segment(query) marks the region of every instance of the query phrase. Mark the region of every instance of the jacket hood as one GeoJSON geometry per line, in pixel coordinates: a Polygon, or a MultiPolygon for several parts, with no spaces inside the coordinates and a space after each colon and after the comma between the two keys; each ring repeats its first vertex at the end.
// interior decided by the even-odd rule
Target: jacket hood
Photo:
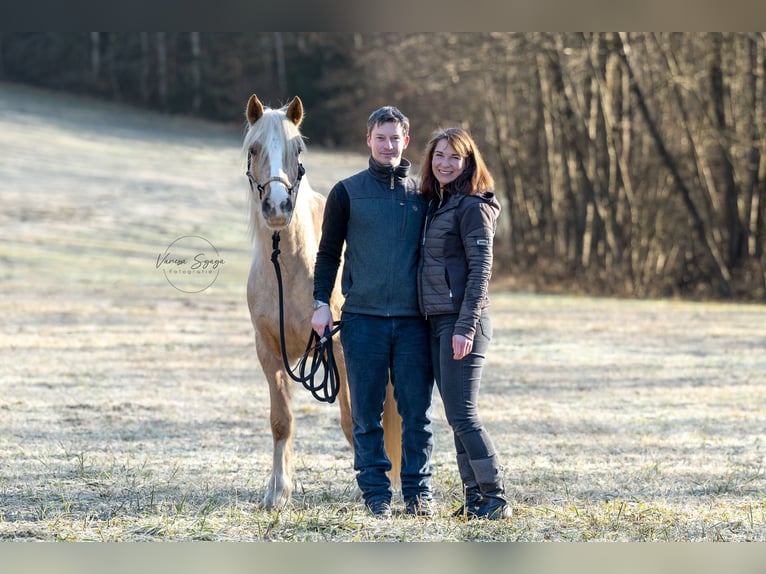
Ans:
{"type": "Polygon", "coordinates": [[[501,206],[497,198],[495,193],[491,191],[488,191],[481,194],[472,195],[462,194],[455,194],[450,196],[442,207],[437,209],[448,209],[455,208],[467,198],[472,197],[476,199],[490,208],[493,214],[493,219],[497,219],[501,210],[501,206]]]}
{"type": "Polygon", "coordinates": [[[490,206],[495,213],[495,219],[498,216],[501,210],[501,206],[494,192],[492,191],[487,191],[477,196],[482,200],[482,201],[490,206]]]}

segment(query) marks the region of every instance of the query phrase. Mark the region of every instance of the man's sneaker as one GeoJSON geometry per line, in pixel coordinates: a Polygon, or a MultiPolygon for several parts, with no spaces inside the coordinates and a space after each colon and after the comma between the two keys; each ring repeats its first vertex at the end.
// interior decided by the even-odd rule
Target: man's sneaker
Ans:
{"type": "Polygon", "coordinates": [[[370,513],[377,518],[385,519],[391,517],[392,513],[389,501],[383,499],[372,501],[367,503],[366,506],[370,513]]]}
{"type": "Polygon", "coordinates": [[[433,500],[428,498],[415,498],[405,502],[405,514],[423,517],[433,517],[435,513],[433,500]]]}

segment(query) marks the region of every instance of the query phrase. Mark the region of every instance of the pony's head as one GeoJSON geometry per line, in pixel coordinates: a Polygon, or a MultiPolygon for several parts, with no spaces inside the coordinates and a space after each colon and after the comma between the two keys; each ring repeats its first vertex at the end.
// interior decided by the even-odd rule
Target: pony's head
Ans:
{"type": "Polygon", "coordinates": [[[300,159],[300,153],[305,149],[302,137],[298,129],[303,119],[303,104],[296,95],[289,104],[279,109],[271,109],[264,106],[254,93],[249,99],[246,108],[246,115],[248,126],[243,145],[243,151],[247,153],[248,168],[246,173],[250,182],[251,228],[254,233],[261,221],[272,231],[278,231],[288,226],[294,212],[302,176],[304,172],[300,159]]]}

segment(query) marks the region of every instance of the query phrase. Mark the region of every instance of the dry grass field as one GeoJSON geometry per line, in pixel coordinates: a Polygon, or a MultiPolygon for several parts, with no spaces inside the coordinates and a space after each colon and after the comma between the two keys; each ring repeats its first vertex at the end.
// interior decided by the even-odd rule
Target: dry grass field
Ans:
{"type": "MultiPolygon", "coordinates": [[[[766,306],[658,301],[629,301],[491,291],[495,338],[485,373],[481,410],[503,458],[515,517],[509,522],[463,521],[448,517],[460,493],[449,434],[438,394],[435,399],[435,486],[440,515],[430,521],[396,515],[389,522],[369,519],[356,495],[349,449],[339,429],[337,407],[314,401],[302,387],[295,387],[297,434],[294,459],[297,488],[290,508],[270,513],[258,507],[272,459],[267,386],[259,370],[244,295],[251,250],[247,234],[246,183],[238,131],[0,83],[0,441],[0,540],[88,541],[766,541],[766,306]],[[157,258],[176,237],[198,235],[212,243],[224,261],[211,287],[193,295],[174,288],[157,267],[157,258]]],[[[336,179],[366,165],[366,157],[326,153],[310,144],[304,161],[312,186],[325,192],[336,179]]]]}

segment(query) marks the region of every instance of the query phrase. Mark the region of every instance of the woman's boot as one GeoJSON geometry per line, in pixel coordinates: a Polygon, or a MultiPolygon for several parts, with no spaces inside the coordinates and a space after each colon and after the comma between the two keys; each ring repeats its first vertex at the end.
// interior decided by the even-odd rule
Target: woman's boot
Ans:
{"type": "Polygon", "coordinates": [[[477,460],[471,460],[470,464],[472,468],[482,496],[482,501],[476,511],[476,516],[494,520],[511,518],[512,511],[506,500],[502,475],[502,469],[499,464],[496,455],[488,458],[477,460]]]}
{"type": "Polygon", "coordinates": [[[458,468],[464,491],[464,503],[451,515],[456,518],[462,517],[470,519],[476,517],[482,500],[481,492],[478,484],[474,476],[474,472],[467,454],[465,453],[458,453],[457,458],[458,468]]]}

